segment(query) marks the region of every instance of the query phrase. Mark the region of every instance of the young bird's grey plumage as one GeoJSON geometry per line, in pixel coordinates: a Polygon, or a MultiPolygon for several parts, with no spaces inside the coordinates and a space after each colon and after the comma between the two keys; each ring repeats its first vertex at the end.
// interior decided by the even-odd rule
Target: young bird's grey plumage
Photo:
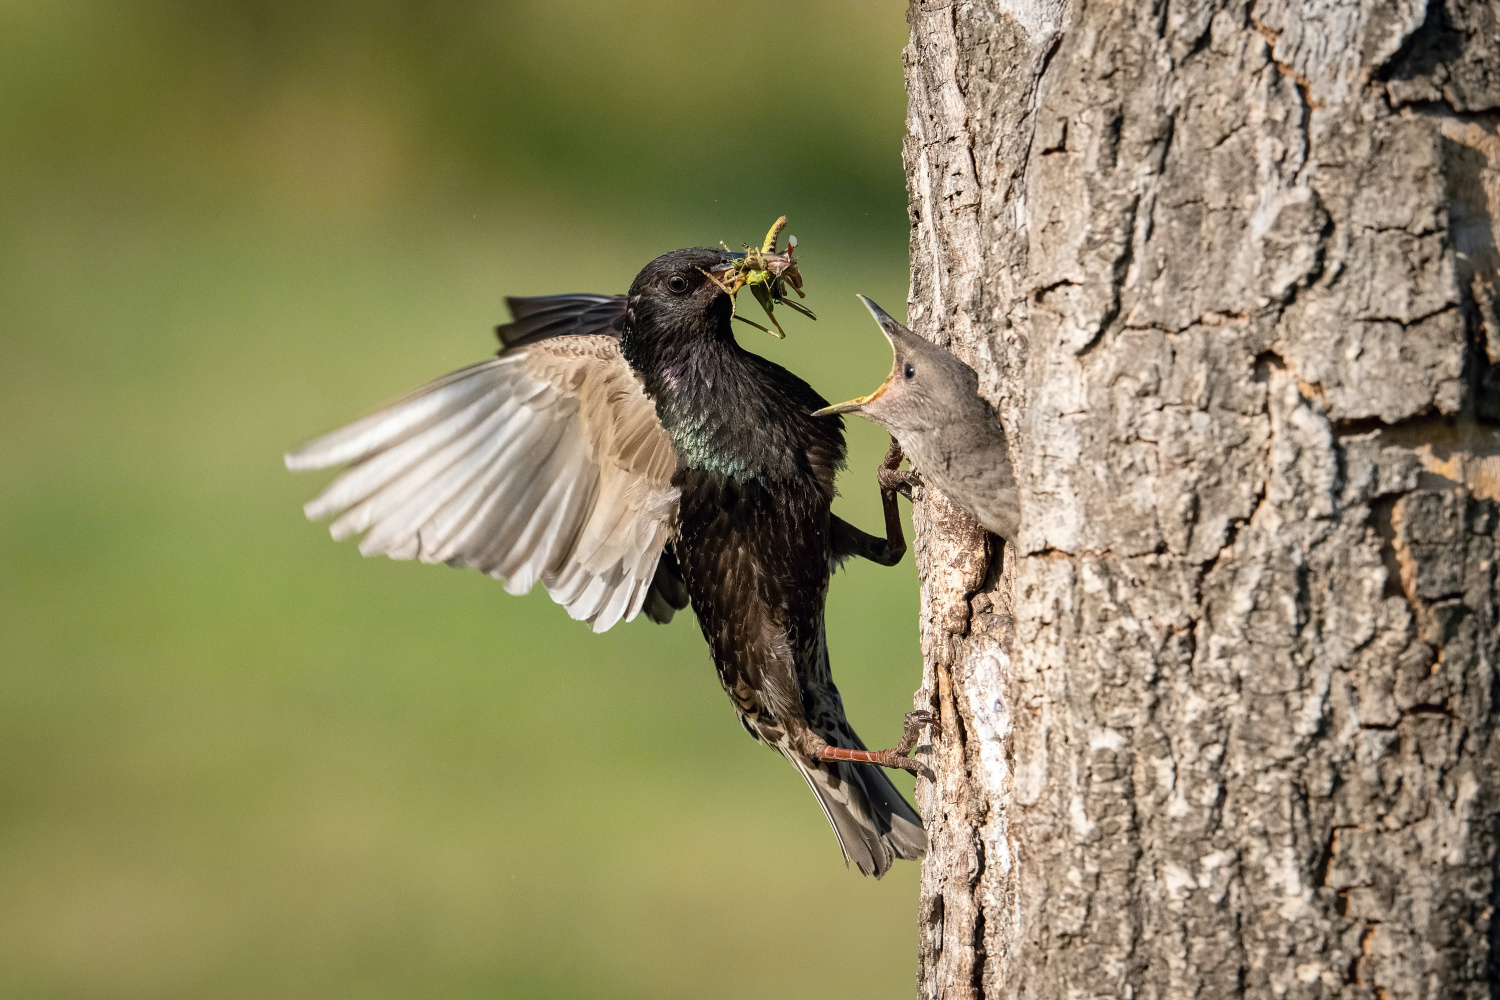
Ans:
{"type": "Polygon", "coordinates": [[[924,484],[934,486],[974,515],[986,529],[1013,543],[1020,527],[1020,505],[1005,432],[993,408],[978,393],[978,377],[974,370],[948,352],[911,332],[867,297],[859,296],[881,327],[894,351],[892,372],[874,393],[816,411],[815,416],[856,413],[882,426],[897,440],[924,484]]]}

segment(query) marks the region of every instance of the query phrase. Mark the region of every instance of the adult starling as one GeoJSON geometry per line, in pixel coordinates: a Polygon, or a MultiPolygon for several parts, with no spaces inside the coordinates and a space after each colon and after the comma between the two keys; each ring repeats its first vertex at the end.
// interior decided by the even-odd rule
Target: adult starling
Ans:
{"type": "Polygon", "coordinates": [[[994,410],[978,393],[978,377],[974,370],[950,353],[911,332],[867,297],[859,296],[892,344],[894,364],[886,380],[871,394],[816,411],[819,417],[854,412],[883,426],[908,456],[917,475],[895,471],[901,453],[894,448],[877,475],[883,489],[926,483],[934,486],[975,516],[986,529],[1013,543],[1019,530],[1020,506],[1005,432],[994,410]]]}
{"type": "Polygon", "coordinates": [[[722,282],[741,255],[705,247],[663,254],[640,271],[626,296],[568,295],[508,300],[515,320],[497,330],[504,346],[497,357],[456,371],[286,456],[289,469],[352,466],[305,508],[310,519],[340,513],[331,530],[336,539],[364,531],[361,552],[472,567],[504,580],[508,592],[526,593],[538,579],[569,614],[601,631],[642,611],[660,623],[691,602],[737,716],[750,734],[778,750],[803,775],[824,809],[846,858],[867,875],[883,876],[896,858],[916,859],[927,844],[919,817],[876,765],[930,773],[909,756],[926,713],[909,714],[902,742],[892,750],[868,751],[850,727],[830,673],[823,611],[832,567],[852,554],[893,565],[905,551],[893,490],[884,490],[887,538],[870,536],[831,513],[835,474],[845,459],[842,421],[812,417],[827,402],[796,375],[738,346],[731,329],[732,304],[722,282]]]}

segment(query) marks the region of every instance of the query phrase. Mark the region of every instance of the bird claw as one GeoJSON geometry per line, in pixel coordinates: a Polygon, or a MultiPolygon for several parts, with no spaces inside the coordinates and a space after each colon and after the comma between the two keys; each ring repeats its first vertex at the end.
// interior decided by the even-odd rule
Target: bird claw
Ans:
{"type": "Polygon", "coordinates": [[[896,470],[904,459],[904,450],[896,437],[891,435],[888,450],[879,468],[883,470],[896,470]]]}
{"type": "Polygon", "coordinates": [[[933,713],[927,710],[915,710],[905,715],[903,737],[893,751],[904,756],[910,754],[915,747],[920,734],[920,728],[935,723],[936,719],[933,713]]]}
{"type": "Polygon", "coordinates": [[[917,710],[906,714],[902,739],[895,747],[880,751],[860,750],[831,746],[816,737],[816,748],[810,747],[805,751],[816,759],[827,761],[849,761],[869,763],[890,768],[903,770],[931,781],[936,781],[935,773],[927,764],[908,756],[916,747],[921,728],[936,721],[933,713],[923,710],[917,710]]]}
{"type": "Polygon", "coordinates": [[[928,765],[908,755],[916,748],[916,739],[921,736],[922,726],[930,726],[938,721],[938,717],[925,709],[917,709],[906,714],[906,727],[901,734],[901,741],[887,752],[898,762],[895,766],[914,775],[920,775],[930,781],[935,781],[939,778],[928,765]]]}
{"type": "Polygon", "coordinates": [[[913,490],[921,488],[923,484],[919,475],[913,470],[900,470],[899,466],[905,458],[903,448],[893,435],[889,449],[881,464],[877,469],[877,482],[882,491],[895,491],[910,500],[914,500],[913,490]]]}
{"type": "Polygon", "coordinates": [[[881,489],[893,491],[898,493],[910,500],[919,499],[920,495],[914,496],[914,490],[920,490],[924,484],[919,475],[913,471],[905,470],[892,470],[882,467],[877,470],[877,481],[881,489]]]}
{"type": "Polygon", "coordinates": [[[936,782],[936,776],[933,770],[925,763],[910,757],[892,757],[894,758],[884,766],[903,770],[932,782],[936,782]]]}
{"type": "Polygon", "coordinates": [[[924,778],[930,782],[936,782],[936,774],[928,765],[912,758],[902,758],[896,766],[914,775],[924,778]]]}
{"type": "Polygon", "coordinates": [[[916,710],[906,714],[903,737],[892,752],[900,758],[902,769],[935,782],[936,776],[932,769],[925,763],[909,756],[915,749],[922,727],[936,723],[936,718],[932,712],[925,710],[916,710]]]}

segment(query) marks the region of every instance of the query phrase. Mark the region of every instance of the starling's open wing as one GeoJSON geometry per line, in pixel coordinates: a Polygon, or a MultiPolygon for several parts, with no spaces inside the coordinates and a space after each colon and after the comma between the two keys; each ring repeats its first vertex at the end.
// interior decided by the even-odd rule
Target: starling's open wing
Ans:
{"type": "Polygon", "coordinates": [[[625,314],[627,297],[623,295],[562,294],[549,296],[524,298],[510,297],[506,300],[513,317],[512,322],[498,326],[496,332],[503,345],[509,349],[553,337],[573,335],[604,335],[618,339],[620,335],[619,325],[625,314]]]}
{"type": "Polygon", "coordinates": [[[362,553],[473,567],[504,580],[510,593],[525,593],[539,580],[572,617],[590,622],[597,632],[636,615],[651,595],[650,612],[656,619],[683,605],[669,564],[663,576],[657,566],[676,524],[679,490],[670,484],[677,460],[674,447],[614,337],[560,336],[509,349],[498,357],[449,374],[365,418],[286,455],[286,465],[295,471],[350,463],[349,468],[304,509],[310,519],[341,513],[330,529],[336,539],[363,532],[362,553]]]}

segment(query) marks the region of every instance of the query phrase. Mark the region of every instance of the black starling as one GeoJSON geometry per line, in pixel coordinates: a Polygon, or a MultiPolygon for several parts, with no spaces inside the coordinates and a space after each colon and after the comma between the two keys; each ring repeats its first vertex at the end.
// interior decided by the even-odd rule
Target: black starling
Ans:
{"type": "Polygon", "coordinates": [[[830,673],[824,628],[824,606],[832,567],[853,554],[893,565],[905,551],[893,490],[884,490],[887,538],[870,536],[831,513],[835,475],[845,458],[842,421],[811,416],[827,402],[792,373],[738,346],[731,329],[732,302],[720,282],[741,255],[695,247],[660,256],[639,273],[626,296],[569,295],[508,300],[515,320],[497,330],[504,345],[497,357],[454,372],[286,456],[292,470],[352,465],[305,509],[310,518],[341,514],[331,528],[335,539],[365,531],[361,552],[473,567],[503,580],[511,593],[525,593],[538,579],[569,614],[601,631],[642,611],[658,622],[691,603],[740,721],[751,735],[779,750],[808,781],[833,827],[847,861],[877,878],[898,858],[916,859],[927,846],[919,817],[876,764],[930,774],[909,755],[927,713],[910,713],[901,744],[888,751],[867,751],[849,724],[830,673]]]}
{"type": "Polygon", "coordinates": [[[867,297],[859,296],[889,339],[894,353],[893,369],[881,386],[869,395],[817,411],[818,417],[853,412],[882,425],[898,442],[878,474],[882,489],[925,483],[936,487],[975,516],[986,529],[1014,543],[1020,525],[1020,505],[1005,433],[995,411],[978,393],[978,377],[974,370],[945,350],[912,333],[867,297]],[[918,476],[897,472],[902,448],[918,476]]]}

